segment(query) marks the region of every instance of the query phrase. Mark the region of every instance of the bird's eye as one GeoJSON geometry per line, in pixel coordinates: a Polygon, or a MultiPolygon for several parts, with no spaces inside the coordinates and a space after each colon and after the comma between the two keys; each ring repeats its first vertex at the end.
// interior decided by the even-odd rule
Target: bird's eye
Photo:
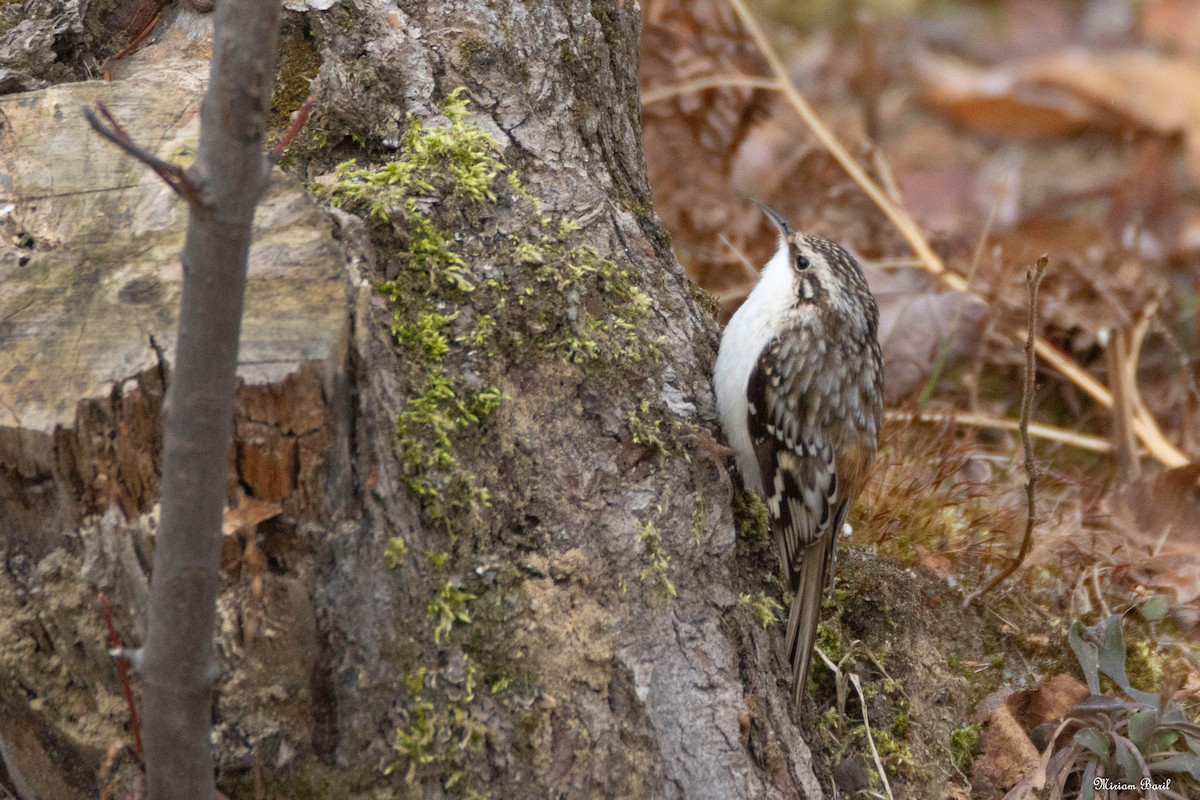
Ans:
{"type": "Polygon", "coordinates": [[[810,269],[811,263],[808,257],[803,254],[797,254],[795,261],[797,270],[805,270],[810,269]]]}

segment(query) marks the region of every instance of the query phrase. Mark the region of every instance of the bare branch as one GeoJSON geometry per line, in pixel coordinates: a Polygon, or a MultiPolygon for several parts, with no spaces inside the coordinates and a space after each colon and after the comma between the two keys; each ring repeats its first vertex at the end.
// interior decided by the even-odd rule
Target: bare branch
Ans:
{"type": "Polygon", "coordinates": [[[1024,454],[1024,466],[1027,476],[1026,488],[1027,502],[1026,526],[1018,554],[1006,567],[969,595],[963,602],[964,609],[1012,575],[1021,566],[1031,547],[1036,518],[1036,496],[1037,474],[1029,428],[1036,385],[1036,355],[1037,305],[1038,291],[1048,260],[1048,255],[1043,254],[1027,272],[1028,310],[1028,329],[1024,348],[1025,358],[1024,383],[1019,428],[1024,454]]]}
{"type": "MultiPolygon", "coordinates": [[[[129,678],[129,667],[126,657],[118,654],[115,658],[117,665],[119,678],[127,705],[129,710],[131,731],[133,735],[136,753],[140,760],[143,753],[143,747],[139,717],[129,678]]],[[[124,647],[122,638],[116,628],[112,616],[110,604],[105,593],[101,592],[98,598],[98,602],[109,633],[109,645],[113,652],[120,652],[124,647]]]]}
{"type": "Polygon", "coordinates": [[[200,192],[191,181],[184,168],[159,158],[135,142],[113,116],[104,103],[97,101],[96,109],[108,124],[101,121],[92,109],[83,108],[83,114],[94,131],[151,169],[178,194],[195,206],[202,202],[200,192]]]}
{"type": "Polygon", "coordinates": [[[215,796],[211,727],[213,686],[219,671],[212,651],[220,570],[221,525],[229,475],[239,341],[255,208],[268,182],[269,163],[262,146],[273,77],[281,8],[278,0],[218,3],[214,20],[211,77],[200,111],[201,126],[195,166],[188,172],[154,159],[148,161],[116,124],[109,138],[153,167],[190,202],[188,230],[182,255],[183,283],[175,361],[166,401],[171,410],[164,421],[160,524],[152,573],[149,620],[142,655],[143,694],[148,800],[186,797],[207,800],[215,796]],[[188,178],[190,174],[204,176],[204,202],[188,178]]]}
{"type": "Polygon", "coordinates": [[[278,162],[295,137],[306,123],[314,107],[314,97],[309,96],[294,115],[288,127],[283,136],[270,152],[268,156],[269,161],[272,165],[278,162]]]}

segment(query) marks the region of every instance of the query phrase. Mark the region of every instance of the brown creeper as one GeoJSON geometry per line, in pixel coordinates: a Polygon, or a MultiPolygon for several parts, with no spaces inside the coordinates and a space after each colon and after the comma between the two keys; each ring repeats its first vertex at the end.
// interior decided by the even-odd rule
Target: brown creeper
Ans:
{"type": "Polygon", "coordinates": [[[779,230],[780,246],[761,274],[756,286],[725,328],[715,368],[714,381],[720,419],[746,486],[760,493],[766,502],[786,581],[793,592],[786,637],[796,707],[805,689],[824,587],[832,582],[837,537],[843,527],[849,505],[862,487],[877,449],[882,410],[882,368],[877,334],[878,308],[859,265],[843,248],[822,238],[795,232],[778,213],[759,204],[779,230]]]}

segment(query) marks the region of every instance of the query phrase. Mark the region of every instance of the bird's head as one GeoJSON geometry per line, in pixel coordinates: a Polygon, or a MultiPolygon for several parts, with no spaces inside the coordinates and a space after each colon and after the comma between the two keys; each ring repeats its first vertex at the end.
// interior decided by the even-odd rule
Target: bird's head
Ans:
{"type": "Polygon", "coordinates": [[[874,306],[866,280],[856,260],[840,245],[820,237],[795,231],[780,214],[757,200],[755,202],[771,221],[779,233],[778,248],[770,263],[781,266],[785,264],[791,272],[795,303],[819,305],[850,312],[863,303],[865,298],[874,306]]]}

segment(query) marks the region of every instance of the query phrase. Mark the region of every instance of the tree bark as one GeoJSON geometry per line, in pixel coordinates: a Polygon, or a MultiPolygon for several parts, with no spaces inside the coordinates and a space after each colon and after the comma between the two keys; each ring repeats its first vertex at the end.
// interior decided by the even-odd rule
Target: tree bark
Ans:
{"type": "MultiPolygon", "coordinates": [[[[478,2],[446,5],[405,3],[397,9],[359,2],[313,18],[324,62],[317,82],[322,124],[376,145],[403,139],[409,113],[438,125],[437,101],[462,86],[472,103],[472,122],[494,135],[506,162],[545,203],[546,213],[580,222],[585,241],[629,271],[654,306],[637,331],[642,343],[660,342],[658,356],[638,362],[616,359],[610,369],[578,367],[546,354],[527,338],[501,337],[490,363],[481,365],[465,347],[450,349],[447,370],[495,381],[505,400],[490,419],[455,442],[460,466],[487,487],[492,505],[443,529],[420,518],[392,432],[420,383],[387,332],[394,312],[376,293],[366,289],[356,318],[359,476],[370,476],[364,523],[333,536],[322,580],[342,736],[339,752],[351,759],[383,725],[370,698],[415,670],[428,670],[425,682],[388,719],[406,736],[417,722],[410,710],[443,681],[455,691],[454,665],[462,648],[484,673],[513,676],[509,690],[480,698],[472,716],[485,721],[485,758],[473,759],[474,780],[498,796],[653,797],[718,798],[820,796],[808,753],[779,690],[781,670],[770,640],[737,605],[740,594],[758,592],[776,567],[770,557],[739,541],[730,509],[732,485],[703,443],[716,433],[709,375],[718,329],[684,276],[652,209],[641,150],[637,82],[638,6],[620,2],[478,2]],[[425,611],[438,587],[421,552],[451,552],[448,576],[475,594],[471,623],[445,647],[432,640],[425,611]],[[388,535],[402,534],[410,553],[395,584],[378,558],[388,535]]],[[[502,283],[520,286],[522,265],[499,259],[491,238],[510,223],[506,208],[439,213],[476,265],[492,267],[502,283]]],[[[404,271],[410,232],[375,234],[368,250],[375,280],[404,271]]],[[[424,768],[400,757],[399,768],[430,791],[461,766],[441,755],[424,768]]],[[[479,291],[454,307],[461,323],[492,311],[488,295],[479,291]]]]}

